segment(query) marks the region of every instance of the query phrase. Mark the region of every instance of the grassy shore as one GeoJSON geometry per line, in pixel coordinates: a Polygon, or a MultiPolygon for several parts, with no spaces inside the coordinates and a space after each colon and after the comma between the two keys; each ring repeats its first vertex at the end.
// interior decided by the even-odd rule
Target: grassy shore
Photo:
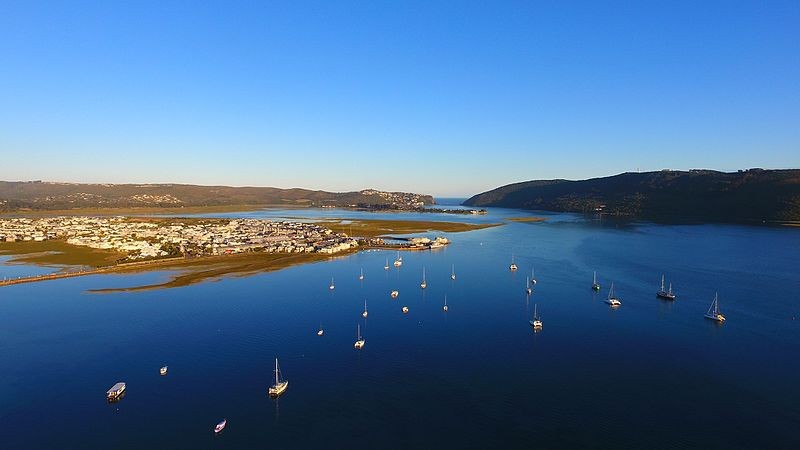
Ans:
{"type": "Polygon", "coordinates": [[[396,220],[362,219],[350,220],[337,219],[333,220],[324,220],[315,222],[337,232],[345,233],[349,235],[363,237],[375,237],[393,234],[402,234],[431,232],[436,231],[453,233],[470,231],[503,225],[499,224],[475,224],[455,222],[427,221],[396,220]]]}
{"type": "Polygon", "coordinates": [[[88,247],[68,244],[62,240],[48,240],[39,242],[32,241],[14,242],[0,242],[0,255],[11,256],[9,262],[17,264],[31,264],[48,266],[52,265],[101,267],[113,265],[119,260],[127,256],[123,253],[111,250],[95,249],[88,247]]]}
{"type": "Polygon", "coordinates": [[[128,292],[180,287],[207,281],[216,280],[228,276],[242,277],[281,269],[300,264],[321,261],[344,255],[340,254],[334,256],[314,253],[244,253],[240,254],[168,261],[136,266],[123,266],[115,269],[111,273],[133,273],[158,270],[171,270],[178,271],[167,280],[161,283],[133,287],[97,289],[90,292],[98,293],[128,292]]]}

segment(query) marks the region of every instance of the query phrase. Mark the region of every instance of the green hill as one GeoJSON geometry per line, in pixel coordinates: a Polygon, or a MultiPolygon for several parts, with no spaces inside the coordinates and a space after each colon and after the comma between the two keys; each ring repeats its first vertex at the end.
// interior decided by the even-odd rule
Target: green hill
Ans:
{"type": "Polygon", "coordinates": [[[283,189],[266,187],[203,186],[179,184],[83,184],[34,181],[30,182],[16,182],[0,181],[0,212],[27,210],[63,210],[87,208],[129,208],[146,207],[150,208],[209,207],[231,205],[333,206],[355,206],[392,209],[410,209],[421,204],[434,204],[433,198],[428,195],[370,190],[340,193],[302,189],[283,189]]]}
{"type": "Polygon", "coordinates": [[[562,180],[543,180],[515,183],[473,196],[463,204],[471,206],[490,206],[538,210],[573,212],[593,212],[668,222],[709,222],[800,221],[800,169],[780,170],[751,169],[730,173],[707,170],[675,171],[670,170],[640,173],[625,173],[613,176],[576,181],[562,180]]]}

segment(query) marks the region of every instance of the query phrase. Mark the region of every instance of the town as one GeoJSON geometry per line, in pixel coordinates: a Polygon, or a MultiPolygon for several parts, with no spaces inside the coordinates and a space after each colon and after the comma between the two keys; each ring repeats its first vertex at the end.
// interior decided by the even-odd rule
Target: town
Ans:
{"type": "Polygon", "coordinates": [[[67,244],[119,251],[127,256],[123,260],[139,260],[165,257],[219,255],[252,251],[295,253],[309,253],[314,252],[331,254],[358,247],[358,241],[346,235],[312,223],[291,222],[248,219],[159,219],[120,217],[86,217],[74,216],[68,217],[0,219],[0,242],[65,240],[67,244]]]}

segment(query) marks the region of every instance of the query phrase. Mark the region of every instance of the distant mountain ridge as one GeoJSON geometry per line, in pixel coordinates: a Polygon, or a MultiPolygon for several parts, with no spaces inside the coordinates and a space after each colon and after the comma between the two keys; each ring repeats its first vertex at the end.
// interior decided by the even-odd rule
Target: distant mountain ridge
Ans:
{"type": "Polygon", "coordinates": [[[510,184],[476,195],[465,201],[464,206],[492,206],[525,209],[571,212],[594,212],[668,222],[709,222],[800,221],[800,169],[769,170],[761,169],[750,169],[731,173],[708,170],[675,171],[671,170],[637,173],[624,173],[612,176],[576,181],[558,179],[552,180],[539,180],[510,184]]]}
{"type": "Polygon", "coordinates": [[[182,207],[241,205],[329,206],[349,206],[388,209],[411,209],[435,203],[432,196],[412,193],[377,191],[372,189],[340,193],[294,188],[209,186],[181,184],[89,184],[34,181],[21,182],[0,181],[0,211],[39,210],[55,210],[85,208],[182,207]]]}

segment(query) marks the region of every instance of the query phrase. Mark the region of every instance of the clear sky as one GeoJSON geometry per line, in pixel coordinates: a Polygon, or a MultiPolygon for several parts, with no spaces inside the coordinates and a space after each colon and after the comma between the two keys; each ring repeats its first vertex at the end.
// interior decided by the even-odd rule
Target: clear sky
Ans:
{"type": "Polygon", "coordinates": [[[476,2],[396,1],[240,2],[227,1],[45,2],[0,0],[0,179],[90,182],[174,182],[348,190],[367,188],[423,192],[443,196],[469,195],[512,182],[543,178],[583,178],[636,170],[706,168],[729,170],[751,167],[800,167],[800,1],[570,1],[476,2]]]}

